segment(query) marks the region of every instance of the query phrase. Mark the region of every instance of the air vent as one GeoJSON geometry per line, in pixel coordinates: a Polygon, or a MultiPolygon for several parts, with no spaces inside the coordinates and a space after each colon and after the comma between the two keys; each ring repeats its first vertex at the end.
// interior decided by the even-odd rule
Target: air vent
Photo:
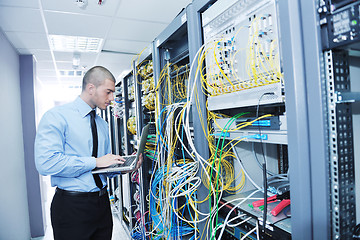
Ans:
{"type": "Polygon", "coordinates": [[[83,37],[77,36],[76,36],[54,35],[49,35],[50,46],[53,51],[70,52],[100,52],[103,40],[104,39],[98,38],[83,37]]]}
{"type": "Polygon", "coordinates": [[[80,70],[59,70],[59,75],[65,77],[81,77],[83,76],[85,72],[80,70]]]}

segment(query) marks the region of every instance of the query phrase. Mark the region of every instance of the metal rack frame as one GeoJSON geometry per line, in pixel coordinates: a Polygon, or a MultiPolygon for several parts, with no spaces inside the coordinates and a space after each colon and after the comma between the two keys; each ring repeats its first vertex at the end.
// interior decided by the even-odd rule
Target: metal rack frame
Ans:
{"type": "MultiPolygon", "coordinates": [[[[332,98],[327,85],[325,68],[326,64],[321,47],[321,36],[317,9],[318,1],[309,1],[293,0],[283,1],[277,0],[280,31],[280,45],[285,83],[286,101],[286,111],[288,122],[288,149],[290,172],[292,223],[292,239],[327,239],[336,238],[336,234],[332,231],[337,228],[333,217],[335,206],[331,199],[335,194],[330,173],[334,174],[334,165],[330,165],[330,160],[333,156],[329,150],[329,145],[334,140],[328,139],[332,128],[331,119],[331,104],[327,101],[332,98]]],[[[183,24],[187,23],[188,43],[190,64],[195,60],[195,56],[198,50],[202,45],[203,39],[201,28],[201,13],[213,4],[216,0],[195,0],[185,8],[174,20],[154,41],[150,46],[153,58],[155,82],[159,78],[161,66],[159,47],[171,37],[183,24]]],[[[199,116],[196,109],[192,109],[195,144],[200,154],[205,158],[209,154],[207,146],[201,141],[204,137],[200,123],[200,119],[206,119],[205,108],[205,96],[199,95],[200,106],[203,115],[199,116]]],[[[199,210],[204,212],[208,211],[208,202],[198,205],[199,210]]],[[[198,195],[209,193],[207,189],[203,186],[198,189],[198,195]]],[[[205,224],[201,223],[197,227],[202,233],[205,224]]],[[[127,92],[126,85],[124,84],[124,97],[127,92]]],[[[200,85],[197,92],[201,93],[200,85]]],[[[345,92],[343,96],[348,97],[345,92]]]]}
{"type": "MultiPolygon", "coordinates": [[[[137,124],[136,122],[138,136],[139,138],[142,130],[145,124],[144,121],[142,109],[142,96],[141,87],[139,83],[141,80],[141,76],[137,72],[138,64],[141,64],[144,60],[148,59],[152,59],[153,51],[153,41],[147,48],[143,50],[142,54],[138,60],[139,62],[133,61],[133,66],[135,90],[136,111],[137,119],[137,124]]],[[[140,207],[141,215],[144,216],[147,209],[146,194],[149,188],[149,183],[144,181],[144,177],[147,173],[148,169],[143,166],[139,169],[140,192],[140,196],[141,200],[140,203],[140,207]]],[[[146,229],[142,228],[143,233],[142,234],[144,240],[145,238],[145,230],[146,229]]],[[[144,226],[146,220],[143,216],[142,220],[144,226]]]]}

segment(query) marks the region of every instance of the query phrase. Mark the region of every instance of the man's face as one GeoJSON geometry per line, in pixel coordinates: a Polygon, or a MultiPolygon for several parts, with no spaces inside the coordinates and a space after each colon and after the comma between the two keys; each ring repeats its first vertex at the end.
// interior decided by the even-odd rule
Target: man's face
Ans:
{"type": "Polygon", "coordinates": [[[104,82],[95,89],[95,93],[93,96],[92,100],[94,105],[103,110],[105,110],[108,105],[114,100],[114,96],[113,94],[115,90],[115,84],[113,81],[106,79],[104,82]]]}

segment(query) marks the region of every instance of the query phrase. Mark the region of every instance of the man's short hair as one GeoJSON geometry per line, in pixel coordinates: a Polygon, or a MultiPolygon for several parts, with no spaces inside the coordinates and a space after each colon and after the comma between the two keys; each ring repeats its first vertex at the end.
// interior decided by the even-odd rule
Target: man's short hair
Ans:
{"type": "Polygon", "coordinates": [[[87,71],[83,78],[82,86],[82,90],[83,92],[86,88],[87,84],[91,83],[95,85],[95,87],[97,87],[101,85],[106,79],[113,81],[114,83],[116,82],[115,78],[111,72],[106,68],[102,66],[95,66],[93,67],[87,71]]]}

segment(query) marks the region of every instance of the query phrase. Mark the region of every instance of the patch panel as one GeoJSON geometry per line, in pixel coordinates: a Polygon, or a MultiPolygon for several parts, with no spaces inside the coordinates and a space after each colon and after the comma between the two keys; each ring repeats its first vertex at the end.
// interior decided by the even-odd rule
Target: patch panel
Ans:
{"type": "Polygon", "coordinates": [[[256,105],[259,98],[263,93],[272,92],[273,96],[260,104],[284,102],[283,89],[283,80],[280,62],[280,55],[278,47],[278,33],[276,19],[276,9],[274,1],[238,1],[221,13],[217,13],[216,10],[208,10],[203,13],[203,24],[206,52],[205,56],[206,72],[205,86],[209,96],[209,109],[212,110],[222,109],[224,107],[218,106],[218,102],[231,102],[232,107],[239,107],[251,105],[256,105]],[[231,101],[234,98],[239,101],[231,101]],[[242,102],[246,99],[246,103],[242,102]]]}
{"type": "Polygon", "coordinates": [[[287,124],[285,114],[280,116],[273,116],[262,119],[254,122],[255,118],[245,118],[234,121],[230,124],[227,123],[231,122],[229,118],[217,119],[213,124],[214,133],[213,134],[216,138],[225,137],[225,139],[242,139],[246,142],[258,142],[263,141],[264,143],[287,144],[287,124]],[[259,124],[261,125],[260,128],[261,134],[259,131],[259,124]]]}
{"type": "Polygon", "coordinates": [[[279,116],[271,116],[269,117],[263,118],[259,120],[254,120],[257,118],[239,118],[235,121],[237,125],[240,124],[241,124],[245,125],[243,129],[258,129],[260,126],[262,130],[263,129],[280,130],[280,125],[285,124],[286,120],[284,116],[281,116],[282,120],[281,122],[279,116]],[[250,125],[245,124],[249,121],[250,125]]]}

